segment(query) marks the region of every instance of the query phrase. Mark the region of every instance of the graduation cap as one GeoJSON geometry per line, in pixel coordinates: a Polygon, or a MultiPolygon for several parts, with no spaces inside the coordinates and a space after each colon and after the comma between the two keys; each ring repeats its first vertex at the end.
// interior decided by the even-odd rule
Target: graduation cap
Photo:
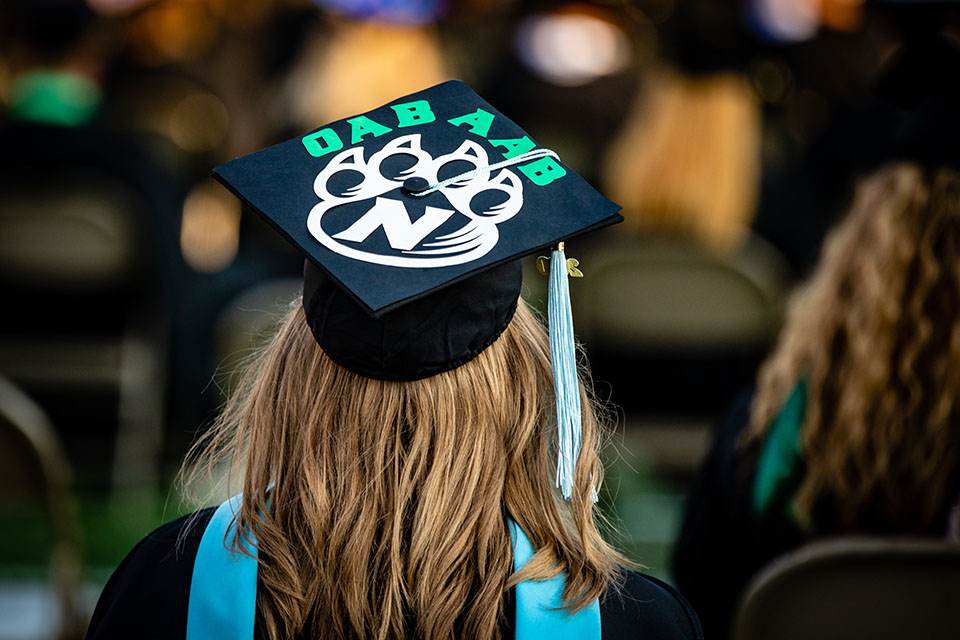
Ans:
{"type": "Polygon", "coordinates": [[[567,281],[568,265],[561,246],[564,240],[622,220],[618,205],[611,202],[462,82],[449,81],[216,167],[213,175],[305,254],[303,306],[308,323],[319,344],[333,361],[363,376],[403,382],[432,376],[467,363],[498,338],[513,317],[521,287],[520,258],[552,246],[548,311],[561,452],[557,479],[567,497],[571,492],[573,463],[579,450],[579,402],[567,281]]]}

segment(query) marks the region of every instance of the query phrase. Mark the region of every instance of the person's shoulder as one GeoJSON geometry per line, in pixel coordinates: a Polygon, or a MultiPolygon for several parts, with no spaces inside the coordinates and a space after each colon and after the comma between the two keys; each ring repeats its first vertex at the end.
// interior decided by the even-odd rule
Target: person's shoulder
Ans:
{"type": "Polygon", "coordinates": [[[185,631],[186,612],[193,566],[200,540],[214,509],[210,508],[183,516],[159,527],[146,536],[132,549],[118,566],[102,591],[88,629],[87,640],[120,637],[142,637],[169,638],[182,637],[185,631]]]}
{"type": "Polygon", "coordinates": [[[601,602],[602,630],[603,640],[618,640],[630,638],[642,638],[652,640],[702,640],[703,634],[696,613],[683,596],[670,585],[653,577],[632,571],[625,571],[615,588],[609,590],[601,602]]]}
{"type": "Polygon", "coordinates": [[[192,566],[200,540],[207,525],[216,508],[208,508],[187,514],[158,527],[144,537],[127,555],[114,573],[114,578],[132,569],[171,569],[184,563],[192,566]]]}
{"type": "Polygon", "coordinates": [[[161,546],[173,544],[180,544],[185,540],[194,538],[198,540],[216,508],[211,507],[187,514],[159,526],[144,537],[138,545],[157,545],[161,546]]]}

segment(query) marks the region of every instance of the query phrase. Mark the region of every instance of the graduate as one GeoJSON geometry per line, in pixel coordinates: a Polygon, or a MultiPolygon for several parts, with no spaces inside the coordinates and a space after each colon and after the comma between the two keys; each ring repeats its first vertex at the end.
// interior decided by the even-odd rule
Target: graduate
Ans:
{"type": "Polygon", "coordinates": [[[460,81],[450,81],[220,166],[214,176],[305,253],[303,297],[295,300],[271,343],[254,362],[217,423],[193,449],[193,465],[202,472],[229,463],[239,479],[235,498],[160,527],[130,552],[104,588],[90,626],[88,638],[266,639],[293,638],[458,638],[701,639],[697,615],[670,586],[635,572],[597,531],[596,497],[604,474],[597,451],[603,428],[575,355],[567,276],[580,273],[563,251],[564,241],[621,219],[615,206],[460,81]],[[549,334],[521,298],[521,256],[536,254],[549,279],[549,334]]]}
{"type": "Polygon", "coordinates": [[[857,187],[848,212],[826,238],[818,266],[792,296],[776,346],[759,369],[754,387],[739,396],[715,430],[713,443],[689,495],[674,558],[675,582],[698,609],[709,638],[731,638],[739,598],[755,575],[776,558],[817,538],[848,535],[933,537],[960,540],[960,386],[955,366],[960,356],[960,112],[960,49],[930,33],[897,52],[880,78],[869,107],[877,126],[874,163],[857,187]]]}

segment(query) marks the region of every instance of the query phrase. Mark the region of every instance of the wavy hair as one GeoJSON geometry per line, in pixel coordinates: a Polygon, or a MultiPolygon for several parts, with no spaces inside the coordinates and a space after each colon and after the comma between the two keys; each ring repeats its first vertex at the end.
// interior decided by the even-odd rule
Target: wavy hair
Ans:
{"type": "Polygon", "coordinates": [[[806,471],[794,499],[801,525],[828,531],[863,527],[875,530],[941,533],[951,505],[960,493],[960,183],[960,174],[949,169],[929,170],[904,162],[881,169],[860,184],[848,217],[828,236],[821,261],[808,283],[793,296],[777,348],[761,368],[745,445],[759,443],[796,382],[805,378],[809,389],[802,439],[806,471]]]}
{"type": "Polygon", "coordinates": [[[597,452],[602,427],[591,399],[582,390],[583,444],[578,462],[572,502],[559,500],[552,483],[555,455],[552,379],[548,340],[542,327],[522,299],[513,320],[499,339],[468,364],[430,378],[408,382],[381,381],[354,374],[331,361],[313,339],[297,299],[271,343],[254,361],[214,427],[195,445],[188,459],[190,484],[225,462],[242,469],[244,503],[236,517],[241,530],[255,535],[259,556],[258,633],[273,640],[303,635],[314,638],[498,638],[504,591],[521,581],[566,573],[565,605],[575,611],[603,593],[626,561],[603,540],[596,527],[592,492],[604,476],[597,452]],[[537,551],[530,563],[515,574],[507,518],[519,523],[537,551]]]}

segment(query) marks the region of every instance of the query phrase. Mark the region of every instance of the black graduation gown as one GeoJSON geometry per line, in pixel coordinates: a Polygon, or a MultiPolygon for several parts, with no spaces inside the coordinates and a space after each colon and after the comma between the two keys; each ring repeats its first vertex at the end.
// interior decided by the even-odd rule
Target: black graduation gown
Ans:
{"type": "MultiPolygon", "coordinates": [[[[160,527],[141,541],[119,565],[102,592],[88,630],[87,640],[126,638],[169,640],[185,638],[189,592],[194,561],[203,532],[214,508],[198,512],[196,520],[181,540],[180,535],[190,516],[186,516],[160,527]]],[[[670,586],[651,577],[629,571],[623,589],[618,593],[611,593],[602,599],[600,605],[603,640],[638,638],[645,640],[703,640],[697,616],[684,598],[670,586]]],[[[505,596],[506,619],[510,622],[503,628],[502,638],[513,637],[512,618],[515,604],[512,591],[505,596]]]]}
{"type": "Polygon", "coordinates": [[[752,389],[738,395],[725,416],[717,425],[711,449],[699,471],[688,499],[681,531],[674,549],[673,574],[680,591],[697,609],[708,637],[715,640],[722,640],[730,636],[733,615],[742,592],[755,574],[774,558],[801,545],[805,540],[797,528],[785,519],[769,519],[759,523],[751,515],[751,492],[755,471],[742,462],[738,441],[749,422],[749,409],[753,394],[752,389]]]}
{"type": "MultiPolygon", "coordinates": [[[[677,586],[686,598],[695,606],[707,635],[712,640],[723,640],[731,636],[735,613],[746,588],[759,571],[776,558],[803,545],[814,536],[810,533],[804,533],[788,515],[785,508],[771,509],[759,518],[752,510],[752,497],[757,475],[756,462],[737,444],[750,423],[749,410],[753,395],[752,389],[740,394],[717,426],[713,442],[688,498],[683,523],[674,551],[673,572],[677,586]]],[[[950,504],[940,518],[934,520],[926,527],[903,531],[885,521],[881,512],[864,509],[855,528],[831,527],[828,512],[819,518],[816,506],[811,518],[819,536],[855,533],[877,535],[901,534],[940,537],[949,530],[950,504]]],[[[792,492],[783,499],[792,500],[792,492]]]]}

